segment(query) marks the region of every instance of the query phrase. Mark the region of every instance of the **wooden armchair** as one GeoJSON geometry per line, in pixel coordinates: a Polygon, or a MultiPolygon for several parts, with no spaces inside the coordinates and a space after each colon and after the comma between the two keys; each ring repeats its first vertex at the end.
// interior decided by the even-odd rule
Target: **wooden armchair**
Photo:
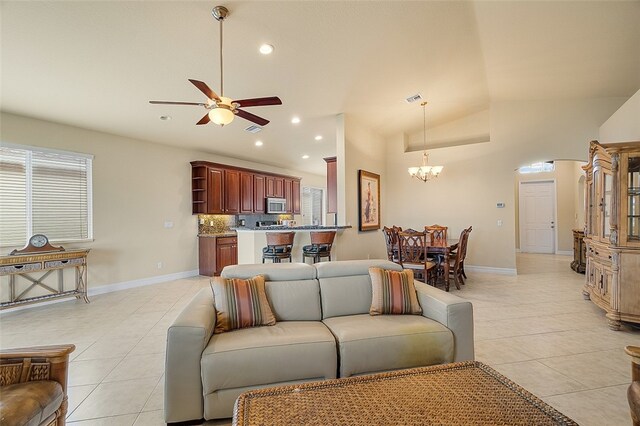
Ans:
{"type": "Polygon", "coordinates": [[[628,401],[630,408],[632,421],[634,426],[640,426],[640,347],[632,346],[626,346],[625,352],[632,357],[632,382],[628,389],[627,394],[628,401]]]}
{"type": "Polygon", "coordinates": [[[29,425],[64,426],[67,409],[67,385],[69,354],[75,350],[75,345],[58,345],[4,350],[0,352],[0,424],[5,425],[29,425]]]}

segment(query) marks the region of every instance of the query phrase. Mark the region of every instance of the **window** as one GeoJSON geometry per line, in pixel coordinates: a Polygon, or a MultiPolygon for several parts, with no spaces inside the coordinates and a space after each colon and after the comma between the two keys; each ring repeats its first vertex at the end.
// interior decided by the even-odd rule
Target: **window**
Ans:
{"type": "Polygon", "coordinates": [[[306,187],[302,187],[302,207],[303,225],[323,225],[322,215],[323,217],[323,189],[306,187]]]}
{"type": "Polygon", "coordinates": [[[537,162],[529,165],[520,167],[518,170],[520,174],[538,173],[543,172],[550,172],[554,171],[554,166],[553,162],[537,162]]]}
{"type": "Polygon", "coordinates": [[[92,196],[91,192],[92,156],[88,155],[21,146],[3,145],[0,149],[0,246],[22,245],[32,234],[44,234],[52,241],[78,241],[92,239],[92,196]]]}

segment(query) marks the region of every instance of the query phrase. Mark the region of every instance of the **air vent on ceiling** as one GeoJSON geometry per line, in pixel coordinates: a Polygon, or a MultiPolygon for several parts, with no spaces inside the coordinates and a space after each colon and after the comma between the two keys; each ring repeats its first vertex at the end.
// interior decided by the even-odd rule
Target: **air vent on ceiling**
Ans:
{"type": "Polygon", "coordinates": [[[414,95],[413,95],[406,98],[405,100],[407,103],[411,103],[422,100],[422,98],[420,94],[419,93],[414,95]]]}
{"type": "Polygon", "coordinates": [[[258,125],[251,125],[244,129],[247,131],[251,133],[257,133],[261,131],[262,129],[262,127],[258,125]]]}

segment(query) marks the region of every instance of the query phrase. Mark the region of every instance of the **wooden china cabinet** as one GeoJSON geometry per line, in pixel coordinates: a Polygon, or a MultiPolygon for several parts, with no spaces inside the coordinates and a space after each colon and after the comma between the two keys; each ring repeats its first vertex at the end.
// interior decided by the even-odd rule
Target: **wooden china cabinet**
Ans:
{"type": "Polygon", "coordinates": [[[605,311],[609,327],[613,330],[619,330],[622,321],[640,323],[640,142],[634,142],[603,144],[594,141],[590,144],[588,164],[583,167],[586,172],[586,218],[584,242],[586,246],[586,281],[583,291],[583,295],[605,311]]]}

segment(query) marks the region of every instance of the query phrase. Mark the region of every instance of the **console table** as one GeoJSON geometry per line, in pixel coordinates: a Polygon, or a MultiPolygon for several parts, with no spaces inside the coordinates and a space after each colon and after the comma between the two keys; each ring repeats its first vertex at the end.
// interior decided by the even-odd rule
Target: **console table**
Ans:
{"type": "Polygon", "coordinates": [[[77,249],[61,251],[0,256],[0,277],[8,276],[9,294],[9,300],[0,303],[0,309],[8,308],[56,298],[74,296],[89,303],[87,295],[87,255],[91,249],[77,249]],[[65,268],[75,268],[75,289],[64,290],[64,272],[65,268]],[[38,287],[47,290],[49,294],[29,297],[29,292],[38,287]],[[19,280],[27,281],[27,287],[20,292],[17,285],[19,280]],[[39,278],[33,278],[37,274],[41,274],[39,278]],[[47,279],[54,282],[45,283],[47,279]]]}

